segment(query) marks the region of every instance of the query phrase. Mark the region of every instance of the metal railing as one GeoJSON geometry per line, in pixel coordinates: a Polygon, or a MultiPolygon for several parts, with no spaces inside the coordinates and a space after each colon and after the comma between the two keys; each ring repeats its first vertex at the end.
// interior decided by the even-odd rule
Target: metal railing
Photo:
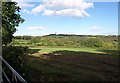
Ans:
{"type": "MultiPolygon", "coordinates": [[[[4,76],[6,79],[7,82],[8,80],[8,83],[12,83],[13,81],[17,83],[18,81],[18,80],[22,83],[27,83],[27,81],[26,80],[22,78],[23,77],[19,75],[7,62],[0,56],[0,58],[2,61],[2,62],[6,64],[6,65],[9,69],[10,71],[11,69],[12,75],[12,81],[10,81],[10,80],[6,74],[4,70],[2,70],[2,72],[4,76]]],[[[4,81],[3,80],[3,82],[4,82],[4,81]]]]}

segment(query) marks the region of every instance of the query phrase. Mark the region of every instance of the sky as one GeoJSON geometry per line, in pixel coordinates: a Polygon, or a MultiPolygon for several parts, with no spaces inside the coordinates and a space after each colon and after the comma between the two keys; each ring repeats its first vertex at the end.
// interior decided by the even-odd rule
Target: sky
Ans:
{"type": "Polygon", "coordinates": [[[83,0],[42,0],[39,2],[19,2],[18,4],[21,8],[21,13],[20,11],[21,17],[25,18],[25,22],[19,25],[21,26],[17,27],[16,26],[17,30],[14,35],[27,35],[38,36],[52,34],[68,34],[87,35],[117,35],[118,33],[118,3],[116,2],[86,2],[83,0]]]}

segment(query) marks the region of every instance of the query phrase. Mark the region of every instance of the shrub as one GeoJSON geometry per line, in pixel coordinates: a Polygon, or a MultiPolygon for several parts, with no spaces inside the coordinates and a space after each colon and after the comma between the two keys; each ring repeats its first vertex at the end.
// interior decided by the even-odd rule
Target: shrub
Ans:
{"type": "MultiPolygon", "coordinates": [[[[17,71],[20,75],[24,76],[25,72],[26,74],[25,63],[25,56],[26,56],[28,51],[28,47],[14,46],[3,46],[2,51],[3,58],[17,71]]],[[[7,73],[10,78],[11,76],[11,74],[9,70],[8,71],[8,67],[4,66],[3,67],[7,73]]]]}
{"type": "Polygon", "coordinates": [[[31,40],[32,45],[33,44],[36,44],[40,42],[40,38],[38,37],[33,37],[31,40]]]}
{"type": "Polygon", "coordinates": [[[102,39],[100,38],[89,38],[84,40],[83,41],[82,39],[81,44],[88,47],[100,47],[98,48],[102,47],[103,43],[102,39]]]}

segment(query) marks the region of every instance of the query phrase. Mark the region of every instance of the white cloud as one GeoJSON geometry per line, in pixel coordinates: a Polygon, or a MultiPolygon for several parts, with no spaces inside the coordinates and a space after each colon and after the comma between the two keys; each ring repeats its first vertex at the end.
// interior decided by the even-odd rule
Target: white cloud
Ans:
{"type": "Polygon", "coordinates": [[[42,0],[10,0],[12,1],[23,2],[40,2],[42,0]]]}
{"type": "Polygon", "coordinates": [[[100,27],[94,26],[89,28],[90,30],[90,32],[97,33],[101,33],[101,29],[102,30],[100,27]]]}
{"type": "Polygon", "coordinates": [[[19,2],[18,5],[19,6],[22,8],[25,7],[34,7],[34,5],[32,4],[30,4],[26,2],[19,2]]]}
{"type": "Polygon", "coordinates": [[[69,16],[78,17],[91,16],[89,14],[84,11],[80,11],[79,9],[65,9],[57,11],[51,10],[45,10],[42,15],[54,15],[65,16],[69,16]]]}
{"type": "Polygon", "coordinates": [[[31,10],[31,13],[34,14],[41,12],[41,10],[45,7],[42,5],[40,5],[36,7],[31,10]]]}
{"type": "Polygon", "coordinates": [[[86,9],[93,7],[93,3],[88,3],[83,0],[43,0],[42,3],[39,3],[41,4],[31,10],[32,15],[33,14],[42,13],[42,15],[52,15],[67,16],[72,16],[79,17],[90,16],[86,11],[86,9]]]}
{"type": "Polygon", "coordinates": [[[78,9],[62,9],[64,10],[56,11],[57,16],[58,15],[67,16],[74,16],[79,17],[88,16],[90,15],[85,12],[86,11],[81,11],[78,9]]]}
{"type": "Polygon", "coordinates": [[[47,16],[51,15],[55,15],[55,11],[53,10],[48,10],[46,9],[42,15],[49,15],[47,16]]]}
{"type": "Polygon", "coordinates": [[[12,0],[12,2],[23,2],[23,0],[12,0]]]}
{"type": "Polygon", "coordinates": [[[26,29],[31,30],[36,30],[34,31],[41,30],[46,30],[46,28],[44,27],[29,27],[26,29]]]}
{"type": "Polygon", "coordinates": [[[25,9],[21,12],[29,14],[31,13],[29,10],[25,9]]]}
{"type": "Polygon", "coordinates": [[[55,8],[63,8],[61,9],[65,8],[64,9],[68,8],[72,8],[85,9],[93,6],[93,3],[88,3],[83,1],[85,0],[44,0],[43,3],[43,5],[47,6],[46,7],[54,9],[55,8]]]}
{"type": "Polygon", "coordinates": [[[16,4],[22,8],[25,7],[34,7],[34,5],[24,1],[25,0],[11,0],[14,2],[18,2],[18,4],[16,4]]]}

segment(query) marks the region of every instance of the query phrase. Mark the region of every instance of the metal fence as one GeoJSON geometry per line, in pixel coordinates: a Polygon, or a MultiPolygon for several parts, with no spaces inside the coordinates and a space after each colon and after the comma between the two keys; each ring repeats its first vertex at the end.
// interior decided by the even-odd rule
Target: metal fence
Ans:
{"type": "MultiPolygon", "coordinates": [[[[1,76],[4,76],[6,80],[5,81],[9,82],[7,83],[11,83],[15,82],[13,83],[17,82],[15,83],[21,82],[22,83],[26,83],[28,82],[24,79],[23,78],[23,77],[18,74],[5,60],[6,59],[3,59],[0,55],[0,61],[1,59],[4,64],[5,62],[5,64],[12,73],[12,80],[10,80],[3,69],[2,68],[2,73],[3,75],[1,76]]],[[[1,81],[4,83],[4,80],[1,81]]]]}

